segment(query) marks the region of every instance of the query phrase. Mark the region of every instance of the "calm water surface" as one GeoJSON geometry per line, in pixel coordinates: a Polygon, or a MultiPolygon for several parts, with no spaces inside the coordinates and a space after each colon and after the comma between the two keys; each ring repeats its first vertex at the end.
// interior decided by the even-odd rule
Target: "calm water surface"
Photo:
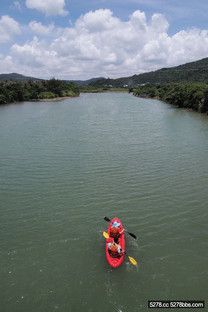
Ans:
{"type": "Polygon", "coordinates": [[[98,311],[127,312],[148,311],[147,300],[207,300],[208,269],[207,265],[208,249],[208,208],[208,117],[199,114],[173,108],[169,105],[156,100],[140,99],[128,94],[85,94],[77,98],[56,102],[40,102],[13,104],[0,107],[0,247],[0,312],[42,312],[61,311],[65,312],[98,311]],[[103,219],[104,215],[110,218],[119,217],[127,230],[137,235],[137,241],[126,235],[126,251],[139,262],[134,266],[126,259],[120,268],[113,270],[108,264],[105,258],[105,240],[101,234],[107,229],[108,223],[103,219]]]}

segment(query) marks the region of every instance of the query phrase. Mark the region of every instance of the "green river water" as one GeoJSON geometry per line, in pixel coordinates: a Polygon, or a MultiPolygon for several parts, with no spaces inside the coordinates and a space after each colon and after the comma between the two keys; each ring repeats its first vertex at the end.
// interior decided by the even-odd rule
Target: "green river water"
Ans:
{"type": "Polygon", "coordinates": [[[125,312],[150,311],[155,309],[148,309],[148,300],[208,300],[208,211],[207,207],[208,195],[208,116],[175,108],[158,100],[140,99],[124,93],[106,93],[104,94],[81,94],[80,97],[57,102],[25,102],[0,107],[0,295],[0,312],[49,312],[53,311],[68,312],[125,312]],[[126,233],[126,252],[138,262],[138,266],[133,266],[126,257],[121,267],[113,270],[108,264],[105,257],[105,240],[102,234],[107,230],[108,224],[104,219],[104,215],[111,219],[116,216],[122,221],[124,228],[138,236],[136,241],[126,233]]]}

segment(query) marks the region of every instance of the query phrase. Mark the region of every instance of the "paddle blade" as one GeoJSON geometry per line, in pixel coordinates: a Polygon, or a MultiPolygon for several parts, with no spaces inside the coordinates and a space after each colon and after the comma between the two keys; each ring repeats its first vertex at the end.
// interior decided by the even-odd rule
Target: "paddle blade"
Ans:
{"type": "Polygon", "coordinates": [[[129,256],[128,257],[130,261],[133,265],[137,265],[137,261],[133,258],[129,256]]]}
{"type": "Polygon", "coordinates": [[[128,234],[134,238],[135,239],[136,239],[136,235],[135,235],[132,233],[128,232],[128,234]]]}
{"type": "Polygon", "coordinates": [[[103,232],[103,236],[107,239],[109,239],[109,235],[105,232],[103,232]]]}
{"type": "Polygon", "coordinates": [[[104,219],[105,221],[110,222],[111,222],[111,220],[105,216],[104,219]]]}

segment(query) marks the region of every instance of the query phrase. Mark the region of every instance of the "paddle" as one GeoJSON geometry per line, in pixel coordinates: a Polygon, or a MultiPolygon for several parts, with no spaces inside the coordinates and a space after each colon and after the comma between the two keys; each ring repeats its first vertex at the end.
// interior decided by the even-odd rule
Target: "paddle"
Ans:
{"type": "MultiPolygon", "coordinates": [[[[136,239],[136,235],[134,235],[134,234],[129,232],[126,230],[125,230],[127,233],[135,239],[136,239]]],[[[108,222],[112,222],[111,221],[109,218],[105,217],[104,216],[104,220],[108,222]]]]}
{"type": "MultiPolygon", "coordinates": [[[[137,261],[132,257],[129,256],[126,252],[121,250],[129,259],[130,261],[133,265],[137,265],[137,261]]],[[[109,237],[109,235],[105,232],[103,232],[103,236],[107,239],[112,239],[113,242],[113,239],[109,237]]]]}

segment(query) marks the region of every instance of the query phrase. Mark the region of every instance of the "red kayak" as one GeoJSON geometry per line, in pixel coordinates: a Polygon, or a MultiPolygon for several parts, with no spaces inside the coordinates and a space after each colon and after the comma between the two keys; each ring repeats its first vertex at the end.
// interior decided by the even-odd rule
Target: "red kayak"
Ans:
{"type": "MultiPolygon", "coordinates": [[[[122,263],[124,258],[124,254],[123,252],[117,257],[116,258],[111,256],[109,252],[108,243],[113,242],[114,239],[110,237],[111,238],[107,239],[106,240],[106,254],[107,260],[111,267],[115,268],[120,266],[122,263]]],[[[107,234],[110,236],[110,229],[112,225],[115,221],[120,224],[118,227],[121,233],[122,229],[123,231],[123,226],[121,222],[118,218],[114,218],[110,223],[109,228],[108,226],[107,234]]],[[[123,232],[120,236],[118,240],[119,244],[121,247],[122,251],[125,251],[125,239],[124,230],[123,232]]]]}

